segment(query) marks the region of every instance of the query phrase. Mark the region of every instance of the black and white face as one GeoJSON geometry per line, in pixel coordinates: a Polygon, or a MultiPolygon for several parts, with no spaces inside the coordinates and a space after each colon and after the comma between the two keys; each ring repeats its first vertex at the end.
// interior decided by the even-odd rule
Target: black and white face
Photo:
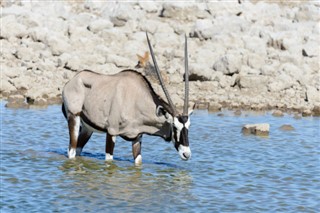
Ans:
{"type": "Polygon", "coordinates": [[[191,156],[191,151],[189,145],[188,133],[190,125],[190,116],[178,116],[173,118],[173,134],[172,141],[174,144],[174,146],[179,153],[180,156],[182,160],[188,160],[191,156]]]}

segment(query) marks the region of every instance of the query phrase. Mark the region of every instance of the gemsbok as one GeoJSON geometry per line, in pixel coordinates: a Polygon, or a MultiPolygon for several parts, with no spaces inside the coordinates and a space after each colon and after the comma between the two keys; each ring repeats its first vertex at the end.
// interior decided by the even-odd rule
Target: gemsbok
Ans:
{"type": "Polygon", "coordinates": [[[190,124],[191,109],[188,113],[189,81],[187,43],[187,38],[185,35],[185,92],[183,113],[179,115],[165,86],[157,64],[155,56],[147,33],[146,34],[148,44],[155,68],[160,84],[168,102],[164,101],[158,94],[156,94],[148,80],[141,74],[133,70],[125,70],[113,75],[105,75],[86,70],[82,71],[77,74],[64,86],[62,94],[63,101],[62,108],[63,113],[67,120],[68,124],[70,141],[68,151],[68,157],[73,158],[81,154],[83,148],[90,138],[93,132],[99,132],[106,133],[105,159],[109,161],[113,160],[113,153],[117,135],[128,141],[132,141],[132,151],[135,164],[142,164],[141,149],[141,143],[142,135],[144,134],[162,137],[166,141],[172,141],[182,160],[188,160],[191,156],[191,151],[189,146],[188,131],[190,124]]]}

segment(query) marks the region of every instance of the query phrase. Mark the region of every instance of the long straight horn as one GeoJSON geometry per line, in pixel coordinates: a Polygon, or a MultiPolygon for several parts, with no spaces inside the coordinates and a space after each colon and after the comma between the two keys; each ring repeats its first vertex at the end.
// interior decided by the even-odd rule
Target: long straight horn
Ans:
{"type": "Polygon", "coordinates": [[[187,42],[187,37],[185,34],[185,57],[184,55],[185,59],[185,95],[184,104],[183,115],[187,116],[188,115],[188,111],[189,95],[189,76],[188,63],[188,59],[187,42]]]}
{"type": "Polygon", "coordinates": [[[165,86],[161,75],[156,61],[152,47],[150,43],[149,36],[148,38],[148,34],[146,31],[146,35],[149,48],[152,58],[157,75],[160,82],[160,84],[163,90],[168,101],[169,105],[171,108],[173,112],[173,116],[177,115],[176,114],[176,110],[174,105],[167,90],[165,86]]]}

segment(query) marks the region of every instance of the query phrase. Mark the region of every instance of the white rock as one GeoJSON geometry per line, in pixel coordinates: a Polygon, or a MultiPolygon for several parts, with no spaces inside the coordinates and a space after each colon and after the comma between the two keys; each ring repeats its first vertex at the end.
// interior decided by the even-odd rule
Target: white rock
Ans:
{"type": "Polygon", "coordinates": [[[272,79],[268,85],[268,90],[271,92],[278,92],[289,88],[294,84],[294,80],[288,75],[284,73],[280,73],[277,77],[272,79]]]}
{"type": "Polygon", "coordinates": [[[309,103],[310,102],[320,102],[320,91],[316,89],[317,88],[311,86],[307,86],[306,97],[309,103]]]}
{"type": "Polygon", "coordinates": [[[46,39],[46,44],[50,47],[52,54],[56,56],[60,55],[65,52],[69,51],[70,47],[71,47],[69,43],[68,42],[68,37],[57,34],[56,35],[52,34],[53,35],[48,35],[46,39]]]}
{"type": "Polygon", "coordinates": [[[99,19],[92,21],[88,27],[88,29],[94,33],[96,33],[100,31],[105,29],[109,29],[113,27],[113,24],[107,19],[99,19]]]}
{"type": "Polygon", "coordinates": [[[223,72],[225,74],[230,74],[239,73],[241,66],[241,57],[239,57],[239,55],[232,54],[228,54],[221,57],[214,63],[213,68],[214,70],[223,72]]]}
{"type": "Polygon", "coordinates": [[[39,42],[45,42],[46,40],[46,39],[48,32],[48,28],[40,27],[33,27],[28,30],[28,33],[34,41],[39,42]]]}
{"type": "Polygon", "coordinates": [[[309,41],[304,45],[303,46],[303,51],[304,49],[308,57],[318,57],[319,59],[319,43],[316,41],[309,41]]]}
{"type": "Polygon", "coordinates": [[[191,37],[196,37],[202,39],[211,39],[213,36],[213,24],[212,20],[208,19],[200,19],[196,20],[193,31],[191,33],[191,37]]]}
{"type": "Polygon", "coordinates": [[[1,80],[1,82],[0,93],[4,93],[5,92],[9,93],[13,91],[14,91],[18,90],[11,84],[13,83],[9,83],[8,79],[5,78],[1,80]]]}
{"type": "Polygon", "coordinates": [[[213,70],[208,67],[203,67],[202,65],[198,64],[190,64],[189,67],[190,76],[190,80],[195,81],[199,80],[200,81],[207,81],[214,80],[212,79],[216,76],[213,74],[217,72],[213,70]]]}
{"type": "MultiPolygon", "coordinates": [[[[160,26],[159,21],[151,20],[147,20],[143,22],[139,22],[140,28],[141,31],[146,32],[153,34],[157,31],[159,24],[160,26]]],[[[145,35],[144,36],[145,38],[145,35]]]]}
{"type": "Polygon", "coordinates": [[[256,37],[249,36],[245,36],[242,38],[244,42],[244,48],[248,49],[250,52],[255,53],[261,57],[262,56],[266,55],[266,41],[263,40],[263,39],[256,37]]]}
{"type": "Polygon", "coordinates": [[[257,75],[239,75],[238,84],[240,88],[247,88],[252,90],[256,92],[259,91],[266,91],[267,89],[267,84],[269,80],[269,78],[265,76],[257,75]]]}
{"type": "Polygon", "coordinates": [[[262,123],[258,124],[247,124],[243,126],[242,131],[245,134],[252,134],[260,136],[265,136],[269,135],[270,128],[270,124],[266,123],[262,123]]]}
{"type": "Polygon", "coordinates": [[[202,10],[195,4],[184,2],[173,2],[175,1],[168,3],[164,3],[161,12],[160,16],[162,17],[171,18],[179,20],[194,20],[198,17],[206,17],[208,16],[207,12],[202,10]]]}
{"type": "Polygon", "coordinates": [[[26,36],[27,34],[27,27],[17,22],[16,18],[12,15],[7,15],[9,16],[1,17],[0,20],[1,24],[0,26],[1,36],[5,38],[16,37],[20,38],[26,36]]]}
{"type": "Polygon", "coordinates": [[[140,7],[144,10],[149,13],[154,13],[158,12],[161,8],[159,4],[156,2],[143,1],[139,1],[138,3],[140,7]]]}
{"type": "Polygon", "coordinates": [[[126,58],[116,55],[109,55],[107,58],[106,62],[108,63],[112,63],[116,65],[118,67],[132,67],[137,63],[134,61],[132,61],[126,58]]]}

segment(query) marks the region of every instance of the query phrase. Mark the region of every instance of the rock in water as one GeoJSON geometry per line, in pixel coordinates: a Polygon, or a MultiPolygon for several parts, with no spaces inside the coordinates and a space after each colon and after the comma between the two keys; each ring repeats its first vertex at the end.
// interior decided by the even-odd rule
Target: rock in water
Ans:
{"type": "Polygon", "coordinates": [[[290,131],[294,130],[294,127],[293,126],[288,124],[285,124],[281,126],[280,129],[281,130],[286,131],[290,131]]]}
{"type": "Polygon", "coordinates": [[[259,136],[268,136],[269,134],[270,125],[266,123],[263,123],[259,124],[248,124],[244,125],[242,129],[242,133],[246,135],[251,134],[259,136]]]}

